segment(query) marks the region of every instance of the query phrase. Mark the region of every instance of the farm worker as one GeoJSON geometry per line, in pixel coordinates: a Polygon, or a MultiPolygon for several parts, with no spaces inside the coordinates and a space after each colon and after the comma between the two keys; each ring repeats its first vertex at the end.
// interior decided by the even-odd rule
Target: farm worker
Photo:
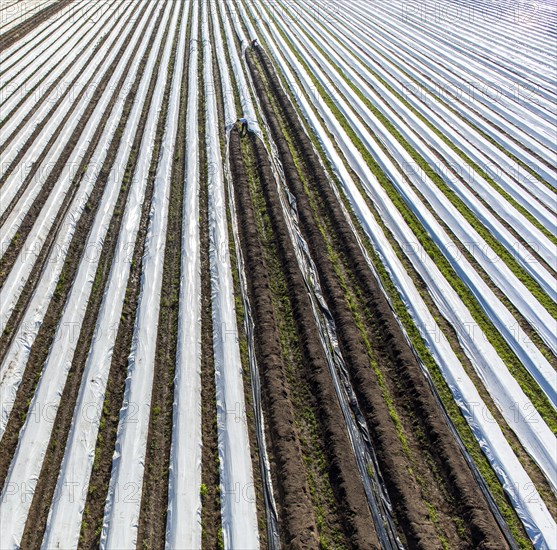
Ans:
{"type": "Polygon", "coordinates": [[[241,123],[241,128],[240,137],[242,137],[248,133],[248,120],[244,117],[237,120],[241,123]]]}
{"type": "Polygon", "coordinates": [[[258,47],[257,39],[253,39],[251,44],[252,48],[254,48],[258,47]]]}

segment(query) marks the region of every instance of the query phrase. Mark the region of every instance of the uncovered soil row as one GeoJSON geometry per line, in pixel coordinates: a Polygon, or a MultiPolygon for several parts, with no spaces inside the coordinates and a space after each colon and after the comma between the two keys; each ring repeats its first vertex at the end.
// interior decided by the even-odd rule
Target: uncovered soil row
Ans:
{"type": "MultiPolygon", "coordinates": [[[[55,331],[60,319],[79,265],[83,257],[90,228],[95,218],[113,164],[120,144],[120,137],[128,119],[147,60],[148,51],[142,60],[137,77],[127,98],[124,112],[117,131],[108,149],[108,154],[82,216],[79,222],[66,259],[55,295],[50,304],[30,354],[12,413],[2,440],[3,450],[0,459],[0,483],[4,483],[8,468],[13,456],[19,433],[27,414],[28,404],[35,390],[37,381],[52,343],[55,331]]],[[[115,208],[115,212],[105,239],[93,289],[79,337],[79,341],[57,415],[54,420],[53,433],[36,490],[23,540],[30,544],[24,547],[39,547],[60,466],[89,348],[94,335],[96,320],[111,267],[124,209],[129,191],[129,186],[123,185],[115,208]]],[[[137,152],[148,112],[145,108],[133,148],[137,152]]],[[[153,89],[157,78],[152,78],[153,89]]],[[[127,170],[128,177],[133,164],[127,170]]],[[[153,32],[151,43],[155,40],[153,32]]]]}
{"type": "MultiPolygon", "coordinates": [[[[139,548],[164,549],[168,502],[170,452],[172,439],[174,388],[177,349],[181,260],[182,213],[183,207],[185,158],[186,124],[179,126],[175,148],[174,161],[169,201],[168,221],[158,328],[154,380],[151,401],[151,414],[148,434],[137,544],[139,548]]],[[[179,118],[186,121],[188,89],[188,71],[190,52],[188,47],[184,62],[181,90],[179,118]]],[[[173,74],[176,58],[176,48],[167,72],[173,74]]],[[[191,17],[190,15],[187,33],[186,44],[189,44],[191,32],[191,17]]],[[[179,27],[187,16],[182,8],[179,27]]],[[[169,77],[167,92],[169,95],[172,83],[169,77]]],[[[161,115],[161,120],[167,119],[164,111],[161,115]]],[[[177,33],[175,40],[175,49],[179,38],[177,33]]]]}
{"type": "Polygon", "coordinates": [[[48,6],[27,20],[21,23],[0,36],[0,52],[8,48],[21,39],[44,21],[51,17],[74,1],[75,0],[61,0],[48,6]]]}
{"type": "Polygon", "coordinates": [[[317,402],[317,413],[326,447],[331,482],[342,516],[344,532],[352,547],[361,549],[366,548],[380,548],[354,455],[350,450],[351,445],[321,342],[319,338],[306,285],[299,268],[283,214],[277,187],[269,161],[267,152],[262,141],[254,135],[250,135],[251,147],[257,163],[257,167],[271,222],[276,234],[277,246],[288,286],[289,296],[295,318],[296,328],[303,355],[303,368],[317,402]]]}
{"type": "Polygon", "coordinates": [[[230,135],[230,160],[236,200],[242,248],[247,267],[246,273],[255,329],[256,353],[260,367],[265,415],[271,437],[272,454],[274,458],[280,504],[282,536],[285,546],[293,549],[318,548],[316,523],[305,472],[301,447],[295,421],[290,389],[282,354],[279,331],[276,322],[267,268],[263,260],[264,255],[258,233],[254,209],[250,194],[248,178],[242,155],[239,132],[235,128],[230,135]]]}
{"type": "Polygon", "coordinates": [[[462,455],[429,387],[427,381],[362,253],[350,226],[345,218],[323,167],[292,105],[282,90],[281,85],[267,56],[259,48],[247,55],[248,61],[262,106],[280,155],[289,188],[296,198],[301,225],[319,274],[325,296],[336,322],[340,343],[358,400],[369,426],[381,469],[393,504],[398,525],[410,546],[427,548],[440,546],[440,527],[444,537],[451,537],[450,543],[457,545],[464,543],[477,548],[505,548],[506,543],[462,455]],[[303,162],[304,177],[314,196],[321,202],[321,216],[327,219],[326,226],[334,228],[336,252],[344,258],[366,310],[370,312],[370,328],[368,335],[372,342],[374,356],[381,370],[386,376],[389,389],[394,397],[397,413],[405,417],[404,426],[420,425],[420,437],[412,437],[416,430],[406,429],[410,453],[404,449],[383,396],[383,389],[346,298],[345,292],[327,253],[327,242],[317,224],[314,212],[278,118],[282,116],[303,162]],[[423,493],[424,482],[418,484],[416,475],[425,476],[428,493],[427,497],[440,517],[435,525],[423,493]],[[280,108],[276,111],[268,95],[257,66],[256,59],[263,69],[276,103],[280,108]],[[462,535],[453,523],[453,513],[466,525],[466,535],[462,535]]]}
{"type": "Polygon", "coordinates": [[[199,135],[200,192],[199,199],[201,286],[201,403],[202,425],[202,488],[201,492],[202,504],[201,520],[202,524],[202,549],[220,548],[222,544],[222,520],[220,494],[220,458],[219,458],[214,354],[213,349],[213,322],[210,253],[208,174],[209,168],[206,147],[206,131],[205,114],[206,102],[203,78],[204,64],[202,47],[199,47],[198,118],[200,122],[199,135]]]}

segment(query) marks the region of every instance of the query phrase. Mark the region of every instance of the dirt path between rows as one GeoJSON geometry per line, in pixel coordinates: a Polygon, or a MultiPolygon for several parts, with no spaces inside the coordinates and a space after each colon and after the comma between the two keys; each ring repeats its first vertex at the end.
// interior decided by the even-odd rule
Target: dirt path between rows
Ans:
{"type": "Polygon", "coordinates": [[[198,93],[199,147],[200,184],[199,201],[201,283],[201,421],[202,439],[201,492],[202,508],[201,512],[202,534],[202,550],[210,550],[221,548],[223,544],[220,490],[220,462],[218,444],[217,412],[213,334],[215,329],[213,323],[210,252],[209,204],[208,179],[210,167],[208,161],[206,146],[206,105],[205,88],[203,81],[204,62],[203,49],[198,47],[199,77],[198,93]]]}

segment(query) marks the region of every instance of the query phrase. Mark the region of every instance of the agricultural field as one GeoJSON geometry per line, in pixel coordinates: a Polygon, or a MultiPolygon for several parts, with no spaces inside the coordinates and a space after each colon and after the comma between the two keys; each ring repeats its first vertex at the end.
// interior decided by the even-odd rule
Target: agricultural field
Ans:
{"type": "Polygon", "coordinates": [[[503,0],[271,0],[0,0],[0,549],[226,550],[285,549],[557,549],[557,2],[520,3],[503,0]]]}

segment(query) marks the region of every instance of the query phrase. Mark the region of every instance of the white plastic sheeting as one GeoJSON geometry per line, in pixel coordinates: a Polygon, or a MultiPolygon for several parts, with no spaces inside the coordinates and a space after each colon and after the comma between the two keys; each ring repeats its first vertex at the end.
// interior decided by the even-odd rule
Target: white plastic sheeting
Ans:
{"type": "MultiPolygon", "coordinates": [[[[451,100],[450,92],[454,90],[451,79],[439,77],[435,72],[440,66],[432,62],[426,63],[415,55],[416,45],[408,46],[408,35],[402,30],[398,33],[396,25],[391,26],[387,35],[381,25],[374,26],[374,36],[370,35],[367,19],[374,16],[368,13],[355,16],[346,7],[343,12],[347,20],[352,26],[361,30],[365,40],[380,52],[385,57],[402,67],[407,75],[404,82],[406,85],[417,86],[419,93],[426,96],[429,104],[437,103],[441,99],[445,98],[447,103],[467,122],[484,132],[531,167],[536,172],[548,182],[555,181],[555,170],[550,169],[546,164],[538,162],[535,157],[524,144],[531,145],[528,135],[514,127],[512,136],[520,141],[511,140],[497,125],[499,121],[505,128],[509,122],[499,116],[491,115],[489,109],[484,108],[480,117],[473,107],[473,101],[464,102],[451,100]],[[432,78],[436,84],[432,85],[432,78]]],[[[462,95],[475,97],[472,93],[462,95]]],[[[548,161],[551,163],[551,154],[548,161]]],[[[352,3],[352,8],[356,9],[352,3]]]]}
{"type": "MultiPolygon", "coordinates": [[[[68,548],[77,546],[89,479],[92,467],[109,366],[94,362],[95,356],[90,354],[87,360],[82,384],[76,405],[74,416],[48,521],[43,544],[43,548],[68,548]]],[[[129,73],[134,76],[144,53],[156,20],[156,13],[154,13],[149,24],[141,34],[140,29],[145,21],[138,22],[136,39],[143,40],[133,48],[136,56],[129,73]]],[[[122,98],[122,106],[113,112],[111,134],[113,134],[119,121],[124,102],[122,98]]],[[[142,105],[149,79],[146,75],[139,92],[138,104],[142,105]]],[[[137,116],[132,123],[130,129],[134,128],[137,121],[137,116]]],[[[152,11],[150,8],[145,15],[146,19],[152,11]]],[[[117,332],[114,325],[109,332],[117,332]]],[[[73,355],[74,349],[68,349],[68,353],[73,355]]],[[[146,70],[149,76],[152,64],[146,70]]],[[[81,323],[83,316],[76,322],[81,323]]],[[[130,133],[128,138],[133,139],[130,133]]]]}
{"type": "Polygon", "coordinates": [[[17,42],[18,48],[11,55],[3,51],[0,58],[0,99],[4,100],[22,84],[23,70],[36,63],[44,70],[50,65],[46,64],[51,60],[56,49],[62,47],[59,42],[68,43],[68,38],[78,33],[78,29],[83,25],[91,25],[91,19],[99,14],[103,8],[102,4],[85,1],[80,7],[79,18],[69,13],[60,12],[60,19],[50,25],[50,32],[44,36],[41,35],[46,31],[33,32],[30,39],[25,43],[17,42]],[[12,81],[17,76],[17,83],[12,81]],[[10,84],[7,91],[3,89],[10,84]],[[73,24],[69,19],[73,17],[73,24]]]}
{"type": "MultiPolygon", "coordinates": [[[[447,36],[456,45],[462,45],[470,51],[484,53],[482,57],[494,62],[496,70],[514,73],[521,76],[529,82],[536,82],[547,88],[547,84],[556,81],[555,76],[546,70],[554,65],[550,49],[546,47],[552,43],[552,37],[543,31],[556,26],[550,17],[555,17],[555,3],[546,2],[533,6],[518,6],[511,4],[494,4],[489,2],[472,0],[461,2],[463,12],[448,10],[444,13],[451,18],[451,26],[443,25],[444,19],[438,13],[436,17],[432,17],[433,2],[427,1],[421,5],[424,9],[421,21],[426,29],[443,30],[442,36],[447,36]]],[[[406,13],[408,24],[417,22],[413,13],[406,13]]]]}
{"type": "MultiPolygon", "coordinates": [[[[431,123],[440,128],[451,128],[450,139],[478,165],[486,170],[500,187],[537,218],[545,226],[554,232],[555,226],[555,217],[548,209],[555,211],[557,204],[554,194],[544,185],[528,174],[513,160],[460,117],[451,111],[439,101],[432,101],[424,91],[398,68],[395,57],[381,50],[381,44],[372,44],[358,27],[357,23],[351,24],[336,14],[332,14],[330,19],[335,23],[330,23],[328,18],[320,21],[334,34],[341,43],[349,42],[355,46],[353,54],[366,69],[362,70],[356,64],[352,65],[368,83],[378,90],[379,95],[389,98],[389,103],[397,105],[397,110],[404,107],[400,102],[392,99],[392,95],[379,79],[373,77],[371,71],[375,72],[392,88],[399,91],[403,97],[431,123]],[[379,51],[386,56],[379,63],[375,62],[379,51]],[[523,182],[535,188],[528,190],[521,186],[523,182]]],[[[351,56],[345,58],[350,62],[351,56]]],[[[460,161],[456,166],[462,166],[460,161]]],[[[475,176],[471,176],[472,183],[475,176]]]]}
{"type": "MultiPolygon", "coordinates": [[[[140,292],[130,355],[128,361],[128,373],[119,423],[110,484],[101,539],[101,548],[113,549],[136,548],[142,493],[144,469],[151,410],[151,401],[155,372],[155,355],[156,351],[168,216],[168,211],[176,138],[178,127],[181,89],[190,1],[185,0],[174,4],[174,12],[162,59],[140,154],[140,165],[136,174],[139,179],[147,179],[152,156],[156,129],[168,76],[166,69],[171,55],[178,22],[180,29],[165,129],[162,140],[162,150],[156,173],[147,234],[145,241],[140,292]],[[119,488],[134,487],[133,499],[120,498],[119,488]],[[183,17],[179,20],[180,8],[184,8],[183,17]],[[130,412],[134,413],[134,421],[130,421],[130,412]]],[[[125,298],[125,284],[117,294],[111,293],[111,286],[106,296],[118,316],[125,298]]],[[[129,210],[128,222],[139,220],[141,216],[141,201],[134,208],[129,210]]],[[[121,273],[115,273],[115,278],[122,278],[121,273]]],[[[112,353],[108,347],[105,352],[112,353]]]]}
{"type": "MultiPolygon", "coordinates": [[[[36,337],[54,291],[66,257],[68,249],[79,219],[96,180],[97,174],[106,156],[106,149],[116,129],[119,117],[113,118],[102,135],[98,146],[89,163],[80,186],[50,252],[38,286],[29,303],[18,333],[11,345],[5,359],[0,368],[0,394],[1,398],[0,439],[4,431],[31,347],[36,337]]],[[[102,240],[90,240],[85,253],[89,262],[98,261],[98,247],[102,240]]],[[[14,303],[7,294],[1,293],[0,306],[2,313],[2,319],[9,319],[8,310],[14,303]]],[[[121,95],[113,108],[113,113],[122,113],[125,97],[121,95]]],[[[35,254],[25,250],[21,260],[32,262],[35,254]],[[25,254],[29,254],[28,259],[25,254]]]]}
{"type": "MultiPolygon", "coordinates": [[[[248,119],[248,128],[250,132],[261,135],[254,106],[249,87],[244,71],[244,66],[241,60],[235,45],[235,38],[225,13],[222,20],[231,61],[233,72],[238,84],[238,88],[237,92],[239,95],[244,117],[248,119]]],[[[243,53],[248,45],[247,40],[242,31],[239,37],[241,44],[241,53],[243,53]]],[[[224,56],[220,61],[226,62],[224,56]]]]}
{"type": "Polygon", "coordinates": [[[227,223],[223,165],[218,132],[219,127],[216,100],[213,89],[214,83],[212,53],[212,45],[209,39],[208,6],[204,1],[202,16],[202,36],[206,37],[203,43],[204,77],[206,104],[207,137],[206,146],[208,162],[209,232],[212,296],[213,332],[217,410],[217,423],[220,470],[222,530],[225,550],[241,549],[249,550],[259,549],[259,534],[249,438],[247,426],[243,381],[243,369],[239,349],[234,300],[234,289],[229,254],[229,240],[227,223]]]}
{"type": "MultiPolygon", "coordinates": [[[[102,59],[101,52],[94,52],[94,43],[87,44],[97,36],[104,25],[108,27],[112,17],[106,10],[100,16],[87,19],[69,38],[61,47],[54,45],[53,51],[44,59],[39,55],[17,74],[14,79],[5,86],[0,93],[3,105],[1,116],[4,123],[0,131],[0,142],[4,148],[14,139],[14,132],[18,129],[18,143],[12,145],[6,150],[4,163],[6,168],[13,157],[10,152],[21,148],[31,133],[23,132],[29,128],[35,128],[63,94],[67,90],[74,99],[78,92],[72,86],[72,81],[78,74],[91,55],[95,54],[102,59]],[[43,105],[31,117],[22,128],[17,129],[29,113],[42,99],[43,105]],[[47,96],[47,91],[59,77],[60,80],[47,96]]],[[[80,80],[87,80],[88,74],[84,73],[80,80]]],[[[124,11],[129,7],[122,3],[124,11]]]]}
{"type": "MultiPolygon", "coordinates": [[[[310,124],[315,130],[333,165],[355,212],[387,268],[394,283],[418,327],[422,327],[422,336],[439,366],[462,412],[492,465],[510,499],[522,520],[529,535],[537,548],[549,548],[557,533],[555,522],[537,491],[533,488],[534,498],[528,489],[535,487],[518,460],[497,424],[489,420],[480,412],[488,409],[424,303],[412,280],[401,263],[357,188],[329,136],[329,131],[333,132],[351,166],[362,178],[362,182],[373,181],[374,177],[366,168],[362,157],[348,147],[349,139],[332,114],[320,101],[316,106],[329,129],[325,129],[304,95],[296,87],[296,79],[283,57],[283,53],[289,58],[307,91],[311,90],[311,79],[295,61],[288,47],[271,24],[269,34],[261,22],[269,20],[263,10],[254,11],[254,7],[248,4],[251,13],[285,75],[299,104],[310,124]]],[[[378,201],[377,206],[380,212],[389,211],[378,201]]]]}
{"type": "Polygon", "coordinates": [[[169,473],[169,496],[165,546],[167,550],[202,547],[201,500],[202,458],[201,363],[201,258],[200,229],[198,221],[200,181],[199,164],[198,88],[199,68],[198,58],[199,50],[199,1],[194,0],[192,10],[188,86],[188,95],[186,120],[185,171],[181,250],[181,271],[176,369],[174,385],[173,421],[169,473]]]}
{"type": "MultiPolygon", "coordinates": [[[[514,102],[509,101],[488,83],[488,71],[484,68],[485,75],[481,84],[490,92],[469,94],[470,85],[477,81],[469,74],[470,66],[464,68],[456,66],[455,53],[442,47],[443,55],[437,54],[435,42],[428,40],[425,45],[420,33],[412,33],[412,40],[409,46],[407,33],[400,32],[396,20],[383,12],[384,20],[375,20],[374,25],[381,33],[388,34],[391,43],[410,55],[409,60],[410,64],[418,57],[429,73],[433,73],[439,84],[458,93],[458,89],[466,93],[459,93],[459,100],[455,105],[463,105],[474,113],[483,117],[491,124],[503,129],[512,123],[514,136],[534,152],[550,162],[555,155],[552,149],[556,146],[552,142],[553,131],[549,122],[514,102]]],[[[357,7],[362,3],[356,2],[350,4],[350,9],[364,18],[369,17],[371,13],[367,6],[357,7]]]]}
{"type": "MultiPolygon", "coordinates": [[[[318,42],[320,46],[359,89],[362,94],[380,110],[426,160],[444,180],[447,185],[456,193],[478,217],[481,221],[513,255],[524,269],[538,282],[550,297],[557,300],[556,279],[538,262],[532,262],[533,250],[551,266],[557,265],[557,254],[554,244],[536,227],[499,194],[470,166],[466,165],[454,151],[444,142],[380,81],[372,79],[372,75],[356,57],[340,40],[335,28],[324,19],[323,23],[327,30],[322,26],[318,27],[315,20],[307,16],[306,11],[301,11],[297,23],[318,42]],[[449,171],[453,166],[461,178],[488,203],[491,209],[502,219],[512,226],[528,245],[521,244],[470,191],[456,178],[449,171]],[[438,154],[445,159],[440,166],[438,154]]],[[[547,212],[548,224],[556,225],[557,220],[554,213],[547,212]]],[[[470,143],[464,143],[464,151],[469,154],[470,143]]],[[[443,121],[435,119],[438,126],[444,127],[443,121]]],[[[414,162],[412,168],[420,171],[414,162]]],[[[537,216],[543,212],[536,211],[537,216]]],[[[304,1],[301,6],[307,5],[304,1]]]]}
{"type": "MultiPolygon", "coordinates": [[[[97,104],[76,145],[64,166],[45,204],[41,210],[11,271],[0,292],[0,324],[6,324],[15,307],[52,226],[55,222],[60,208],[93,137],[106,108],[111,100],[113,91],[122,75],[125,65],[120,63],[97,104]]],[[[40,174],[27,192],[22,195],[21,199],[5,221],[0,230],[0,243],[9,243],[16,234],[40,190],[40,185],[48,175],[57,158],[48,156],[41,165],[40,174]]],[[[118,54],[126,36],[122,31],[123,26],[115,29],[113,50],[107,57],[102,69],[105,73],[118,54]]],[[[67,141],[79,119],[76,114],[76,122],[63,132],[54,147],[58,150],[67,145],[67,141]]],[[[88,100],[84,98],[82,107],[86,107],[88,100]]],[[[0,252],[0,258],[8,247],[4,246],[4,250],[0,252]]]]}
{"type": "MultiPolygon", "coordinates": [[[[479,63],[477,57],[467,49],[464,56],[462,49],[456,47],[440,33],[434,33],[426,27],[420,34],[413,33],[412,39],[415,43],[425,47],[431,59],[438,61],[441,57],[449,61],[442,66],[449,69],[449,73],[468,80],[467,84],[480,81],[487,88],[498,92],[488,95],[482,93],[482,103],[486,104],[490,109],[495,110],[502,108],[514,114],[519,113],[525,114],[529,123],[539,127],[534,130],[540,130],[541,141],[545,141],[547,136],[546,132],[549,127],[548,122],[550,116],[555,114],[555,105],[541,93],[535,102],[522,101],[515,89],[520,81],[525,82],[519,75],[513,74],[512,78],[503,71],[493,71],[494,64],[488,60],[481,59],[479,63]]],[[[383,15],[386,22],[393,23],[393,14],[381,4],[377,11],[383,15]]],[[[368,7],[360,2],[363,13],[369,13],[368,7]]],[[[550,147],[552,142],[547,141],[550,147]]]]}
{"type": "MultiPolygon", "coordinates": [[[[457,273],[470,289],[490,319],[557,409],[557,373],[540,351],[528,337],[512,315],[457,248],[449,235],[424,204],[418,195],[405,181],[402,167],[415,165],[410,156],[345,82],[323,59],[327,76],[312,61],[308,61],[315,75],[326,90],[334,91],[333,81],[345,96],[346,100],[339,94],[333,94],[332,98],[340,110],[352,123],[354,130],[366,145],[405,201],[418,218],[457,273]],[[355,118],[360,115],[368,124],[378,140],[386,146],[396,162],[391,161],[378,147],[370,132],[355,118]]],[[[436,213],[447,225],[495,284],[499,287],[540,335],[548,347],[557,353],[557,322],[533,296],[525,286],[507,266],[436,186],[423,171],[413,169],[404,171],[406,176],[429,202],[436,213]]],[[[303,35],[300,39],[310,51],[308,57],[319,58],[319,53],[303,35]]],[[[304,47],[291,33],[291,40],[303,52],[304,47]]],[[[289,28],[298,36],[296,23],[290,19],[289,28]]]]}
{"type": "MultiPolygon", "coordinates": [[[[236,262],[244,311],[244,323],[250,372],[255,428],[259,460],[263,498],[266,513],[267,545],[268,550],[280,550],[281,544],[279,523],[266,440],[265,418],[262,405],[261,381],[255,347],[254,326],[245,271],[245,266],[240,239],[234,193],[234,187],[230,167],[230,131],[236,118],[235,91],[233,87],[220,32],[214,33],[216,54],[218,61],[222,90],[226,90],[224,94],[224,112],[226,132],[226,158],[224,166],[227,185],[232,229],[235,245],[236,262]]],[[[222,4],[219,4],[220,19],[217,10],[212,11],[213,28],[219,28],[227,16],[222,4]]],[[[237,52],[233,33],[227,33],[227,47],[229,51],[234,49],[236,55],[241,55],[242,48],[237,52]]],[[[232,72],[241,71],[240,63],[234,63],[232,72]]],[[[252,132],[259,132],[259,128],[258,124],[250,127],[252,132]]],[[[236,83],[241,82],[241,78],[245,79],[243,72],[241,77],[235,74],[236,83]]],[[[240,32],[238,38],[247,43],[245,36],[240,32]]],[[[247,90],[249,102],[253,105],[251,93],[247,90]]]]}
{"type": "Polygon", "coordinates": [[[5,33],[36,15],[39,12],[59,0],[43,0],[39,1],[35,0],[22,0],[22,1],[1,13],[0,16],[0,35],[5,33]]]}
{"type": "MultiPolygon", "coordinates": [[[[36,128],[51,110],[53,115],[35,137],[31,145],[19,160],[7,181],[0,191],[0,214],[4,212],[10,204],[26,177],[29,169],[40,157],[46,146],[69,111],[74,108],[77,95],[81,92],[92,78],[103,60],[103,56],[96,52],[73,64],[67,73],[63,91],[69,91],[54,111],[52,105],[58,101],[61,90],[53,90],[34,114],[17,132],[17,137],[7,147],[3,153],[3,161],[0,165],[0,175],[4,176],[24,145],[33,134],[36,128]],[[83,74],[72,84],[73,80],[86,65],[89,76],[83,74]]],[[[59,148],[61,139],[66,143],[79,119],[78,114],[85,109],[88,101],[80,101],[64,128],[57,136],[56,143],[59,148]]],[[[19,110],[16,116],[6,123],[0,132],[3,144],[24,119],[27,112],[19,110]]],[[[36,180],[43,176],[43,182],[45,177],[44,160],[37,171],[38,177],[35,178],[33,189],[39,185],[36,180]]],[[[30,108],[37,101],[37,96],[32,93],[23,106],[30,108]]],[[[124,19],[116,26],[115,33],[126,24],[124,19]]],[[[53,161],[45,165],[50,173],[53,167],[53,161]]],[[[57,151],[54,145],[49,152],[49,158],[57,151]]]]}
{"type": "MultiPolygon", "coordinates": [[[[4,486],[0,508],[0,520],[5,532],[9,533],[9,540],[2,540],[2,548],[17,548],[23,531],[33,492],[36,486],[49,440],[52,427],[76,345],[78,332],[84,317],[98,262],[85,255],[82,259],[71,293],[55,335],[54,343],[50,351],[30,407],[30,411],[21,432],[17,448],[4,486]],[[38,423],[35,418],[43,418],[38,423]]],[[[95,247],[102,242],[108,227],[119,189],[118,182],[113,176],[121,176],[120,167],[125,162],[121,157],[112,172],[100,208],[100,212],[91,231],[88,242],[95,247]]],[[[66,488],[70,499],[85,499],[86,487],[73,485],[66,488]]],[[[29,347],[18,342],[20,347],[16,351],[16,360],[28,354],[29,347]]],[[[96,413],[89,407],[90,402],[86,400],[82,411],[84,419],[90,420],[90,413],[96,413]]],[[[129,145],[125,140],[121,149],[127,151],[126,160],[131,146],[131,132],[128,132],[129,145]]],[[[96,386],[87,375],[84,379],[86,387],[94,390],[96,386]]],[[[139,114],[134,117],[132,112],[130,123],[132,128],[136,126],[139,114]]],[[[6,403],[2,378],[2,407],[6,403]]],[[[94,454],[95,442],[94,438],[92,443],[91,462],[94,454]]],[[[79,471],[84,470],[87,464],[79,463],[79,471]]],[[[7,375],[11,375],[12,367],[10,362],[7,375]]],[[[101,330],[110,330],[104,324],[101,330]]],[[[34,328],[38,331],[39,319],[34,328]]],[[[140,107],[135,107],[136,111],[140,112],[140,107]]],[[[18,367],[23,370],[24,363],[18,367]]],[[[133,42],[129,45],[133,51],[133,42]]],[[[83,445],[83,439],[78,444],[83,445]]]]}
{"type": "MultiPolygon", "coordinates": [[[[420,34],[417,39],[428,38],[427,46],[439,53],[440,46],[451,53],[451,57],[458,67],[465,67],[470,70],[470,74],[486,82],[509,100],[518,104],[524,109],[539,113],[543,118],[551,113],[555,114],[555,106],[552,102],[552,96],[545,88],[547,81],[547,69],[551,67],[540,50],[531,44],[521,62],[509,66],[501,60],[489,55],[495,50],[501,52],[501,33],[496,31],[491,23],[489,30],[494,33],[487,49],[484,35],[478,31],[476,25],[463,24],[462,20],[451,21],[451,25],[443,25],[437,17],[437,21],[424,21],[420,28],[420,34]],[[532,84],[538,84],[536,101],[524,101],[528,96],[524,93],[531,88],[532,84]],[[516,92],[519,85],[528,87],[521,94],[516,92]],[[539,55],[534,60],[530,55],[536,50],[539,55]],[[523,71],[526,66],[530,71],[523,71]],[[480,42],[484,42],[482,46],[478,47],[480,42]]],[[[389,17],[401,15],[392,11],[390,4],[378,2],[377,13],[389,17]]],[[[522,29],[520,25],[515,25],[511,32],[506,28],[506,34],[516,40],[522,29]]],[[[479,2],[485,15],[490,3],[479,2]]],[[[412,17],[406,17],[404,23],[412,25],[412,17]]],[[[424,7],[431,8],[431,3],[425,2],[424,7]]],[[[510,52],[507,44],[505,53],[509,56],[510,52]]],[[[486,20],[482,17],[477,22],[481,24],[486,20]]],[[[359,3],[365,8],[365,4],[359,3]]]]}
{"type": "MultiPolygon", "coordinates": [[[[66,16],[73,10],[67,5],[65,9],[59,10],[55,16],[46,21],[44,21],[36,27],[33,32],[28,34],[21,40],[17,41],[9,47],[4,49],[0,54],[0,60],[3,62],[9,59],[18,57],[13,54],[18,53],[20,48],[24,48],[31,43],[36,44],[45,39],[48,29],[53,27],[54,31],[56,28],[56,23],[66,20],[66,16]]],[[[87,0],[82,3],[85,4],[87,0]]]]}

